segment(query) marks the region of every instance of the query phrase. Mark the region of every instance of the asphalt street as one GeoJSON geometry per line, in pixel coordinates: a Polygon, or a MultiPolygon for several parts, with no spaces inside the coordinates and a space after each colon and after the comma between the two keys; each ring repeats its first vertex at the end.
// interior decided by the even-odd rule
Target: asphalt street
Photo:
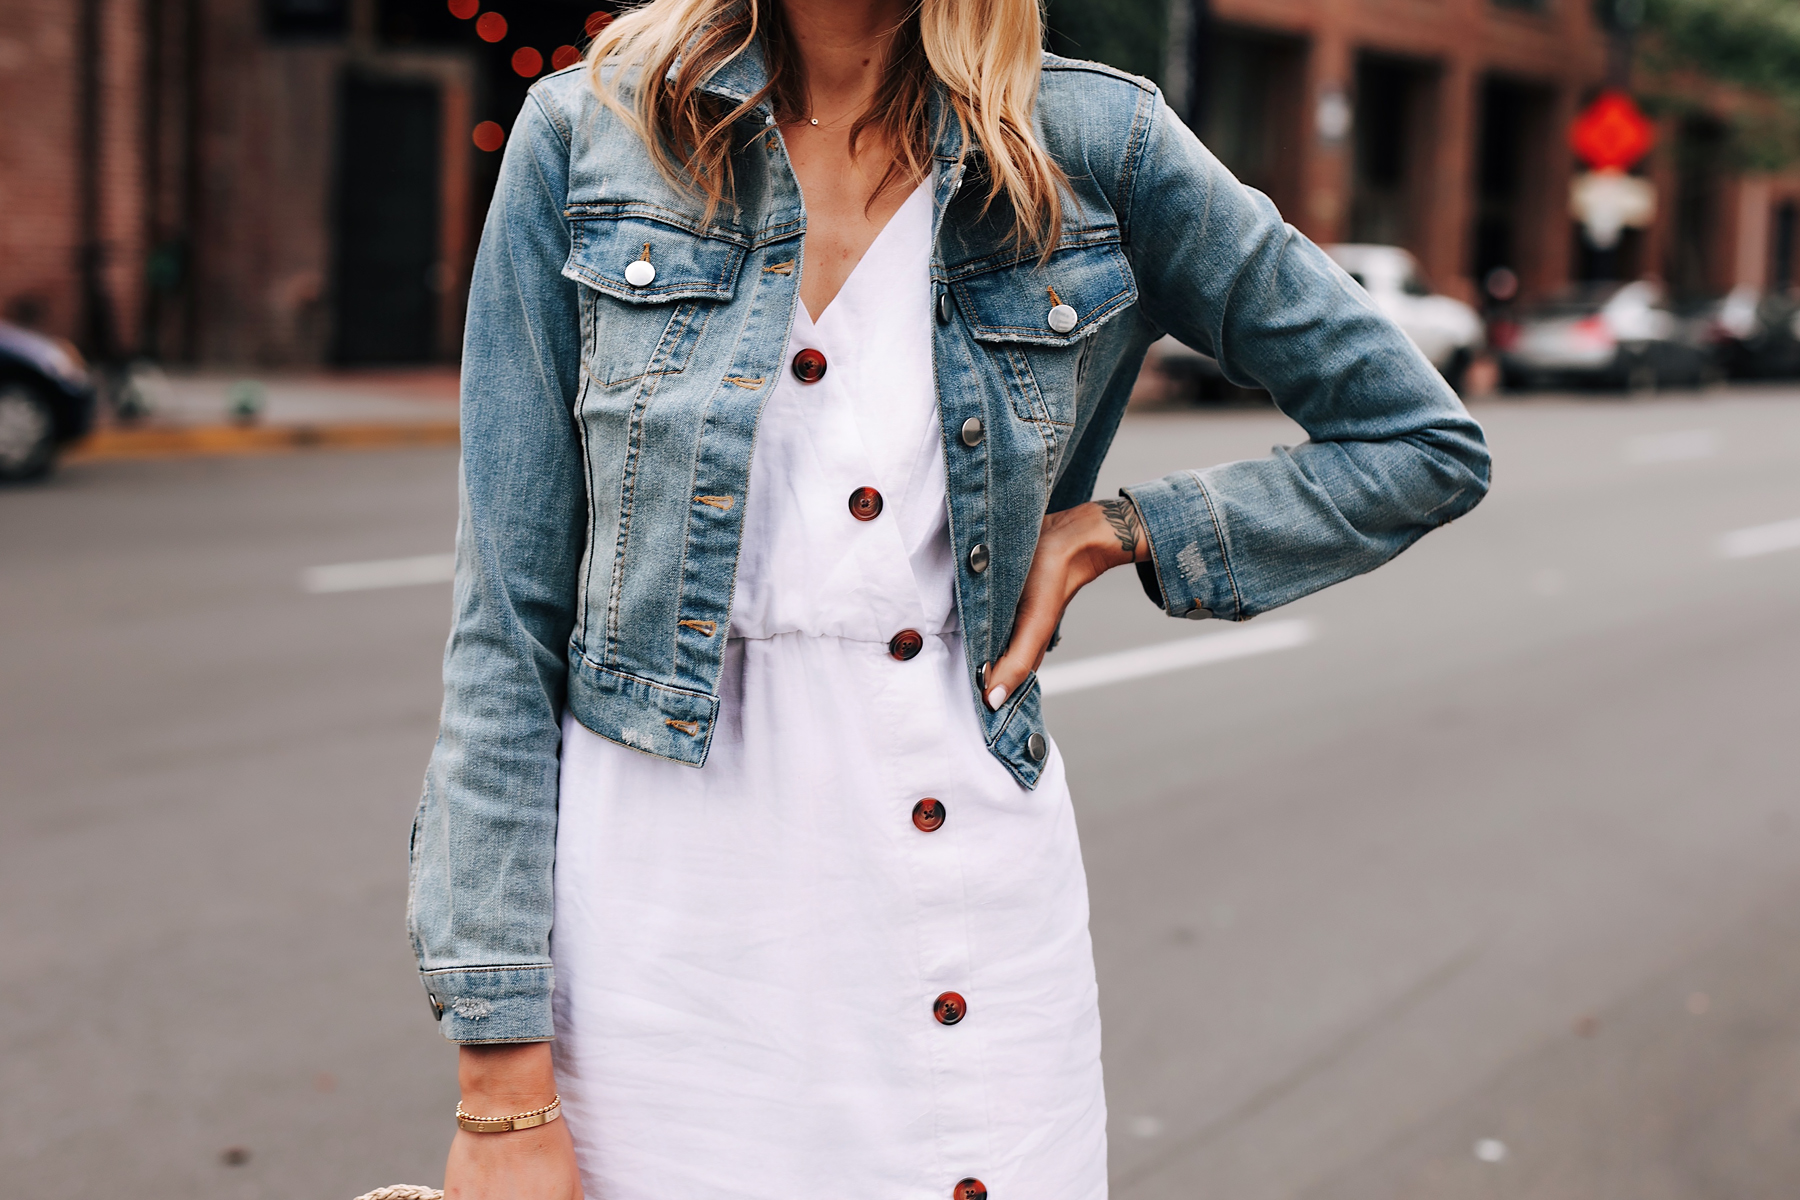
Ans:
{"type": "MultiPolygon", "coordinates": [[[[1792,1196],[1800,1154],[1800,527],[1800,390],[1737,388],[1703,394],[1482,401],[1497,478],[1488,502],[1382,570],[1241,626],[1166,620],[1119,571],[1078,598],[1052,660],[1051,728],[1069,765],[1089,871],[1105,1034],[1114,1195],[1121,1200],[1703,1200],[1792,1196]]],[[[441,1182],[455,1067],[415,979],[403,927],[406,836],[436,721],[457,468],[448,449],[76,464],[44,486],[0,492],[0,1197],[343,1200],[387,1182],[441,1182]]],[[[1298,440],[1299,430],[1270,411],[1134,414],[1123,427],[1101,489],[1298,440]]]]}

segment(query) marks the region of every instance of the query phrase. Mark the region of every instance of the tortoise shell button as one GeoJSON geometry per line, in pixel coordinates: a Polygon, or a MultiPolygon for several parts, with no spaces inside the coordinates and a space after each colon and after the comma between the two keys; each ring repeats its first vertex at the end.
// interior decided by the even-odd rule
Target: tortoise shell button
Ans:
{"type": "Polygon", "coordinates": [[[889,651],[892,657],[900,661],[906,661],[916,657],[923,647],[923,638],[916,630],[906,629],[894,635],[889,642],[889,651]]]}
{"type": "Polygon", "coordinates": [[[953,1189],[952,1200],[987,1200],[988,1193],[986,1187],[980,1180],[972,1178],[965,1178],[957,1183],[953,1189]]]}
{"type": "Polygon", "coordinates": [[[848,501],[850,514],[859,521],[872,521],[883,511],[883,499],[878,490],[872,487],[864,486],[856,489],[851,493],[848,501]]]}
{"type": "Polygon", "coordinates": [[[815,349],[808,348],[797,352],[792,361],[792,369],[795,376],[802,383],[815,383],[825,375],[827,368],[827,360],[821,352],[815,349]]]}
{"type": "Polygon", "coordinates": [[[943,825],[946,815],[945,807],[941,801],[928,797],[918,801],[912,809],[912,821],[916,828],[923,832],[933,832],[943,825]]]}
{"type": "Polygon", "coordinates": [[[963,1019],[967,1011],[966,1002],[960,994],[953,992],[945,992],[937,997],[933,1005],[933,1013],[939,1023],[948,1026],[956,1024],[963,1019]]]}

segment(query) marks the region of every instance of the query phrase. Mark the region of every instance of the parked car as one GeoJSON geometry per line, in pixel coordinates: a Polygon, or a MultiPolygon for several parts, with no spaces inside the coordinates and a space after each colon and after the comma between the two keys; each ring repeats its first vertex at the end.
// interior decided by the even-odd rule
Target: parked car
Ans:
{"type": "Polygon", "coordinates": [[[1473,307],[1452,297],[1433,293],[1414,256],[1400,247],[1368,244],[1339,244],[1326,247],[1326,253],[1366,290],[1379,310],[1403,330],[1452,385],[1460,390],[1469,364],[1485,347],[1485,330],[1480,316],[1473,307]]]}
{"type": "MultiPolygon", "coordinates": [[[[1413,255],[1398,247],[1366,244],[1341,244],[1326,247],[1326,252],[1367,291],[1379,309],[1406,333],[1453,386],[1460,389],[1468,366],[1486,345],[1482,320],[1473,308],[1451,297],[1432,293],[1413,255]]],[[[1151,356],[1156,368],[1173,377],[1186,394],[1202,402],[1268,403],[1266,392],[1242,388],[1225,379],[1215,359],[1166,336],[1153,345],[1151,356]]]]}
{"type": "Polygon", "coordinates": [[[1696,386],[1723,374],[1713,303],[1672,304],[1661,285],[1647,280],[1629,283],[1586,285],[1522,311],[1516,318],[1495,321],[1489,337],[1499,351],[1503,382],[1509,388],[1579,385],[1595,385],[1641,389],[1679,383],[1696,386]]]}
{"type": "Polygon", "coordinates": [[[1733,290],[1715,304],[1711,314],[1714,327],[1713,336],[1721,352],[1723,365],[1730,376],[1741,378],[1776,378],[1800,376],[1800,300],[1786,292],[1763,292],[1747,285],[1733,290]]]}
{"type": "Polygon", "coordinates": [[[70,344],[0,320],[0,480],[24,480],[49,471],[59,447],[88,433],[94,418],[96,388],[81,354],[70,344]]]}

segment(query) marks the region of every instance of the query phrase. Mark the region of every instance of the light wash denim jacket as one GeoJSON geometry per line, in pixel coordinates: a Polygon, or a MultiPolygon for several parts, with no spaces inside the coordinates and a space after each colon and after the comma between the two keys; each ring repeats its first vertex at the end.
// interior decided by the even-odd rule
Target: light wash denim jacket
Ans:
{"type": "MultiPolygon", "coordinates": [[[[736,201],[705,220],[701,203],[660,176],[631,132],[595,98],[579,66],[534,86],[513,129],[477,258],[467,317],[462,376],[463,452],[453,627],[446,652],[442,720],[412,838],[409,924],[427,992],[448,1038],[469,1043],[552,1037],[550,940],[561,714],[620,744],[701,769],[719,717],[719,684],[759,411],[781,375],[802,273],[805,209],[778,130],[760,108],[736,131],[736,201]],[[647,254],[655,279],[634,287],[625,269],[647,254]]],[[[1145,587],[1171,616],[1243,620],[1381,564],[1482,498],[1490,469],[1481,431],[1432,367],[1341,270],[1215,160],[1146,82],[1102,66],[1046,56],[1037,108],[1041,142],[1069,177],[1062,236],[1047,264],[1014,246],[1004,203],[982,214],[982,156],[946,121],[936,151],[933,254],[934,361],[968,683],[1006,647],[1043,514],[1088,501],[1148,345],[1165,331],[1217,357],[1229,379],[1263,385],[1311,439],[1262,459],[1182,471],[1129,488],[1150,537],[1145,587]],[[1058,302],[1075,310],[1073,327],[1055,328],[1048,314],[1058,302]]],[[[990,751],[1029,789],[1040,777],[1043,721],[1035,678],[993,713],[976,703],[990,751]]],[[[751,51],[721,69],[706,90],[735,103],[763,86],[762,56],[751,51]]]]}

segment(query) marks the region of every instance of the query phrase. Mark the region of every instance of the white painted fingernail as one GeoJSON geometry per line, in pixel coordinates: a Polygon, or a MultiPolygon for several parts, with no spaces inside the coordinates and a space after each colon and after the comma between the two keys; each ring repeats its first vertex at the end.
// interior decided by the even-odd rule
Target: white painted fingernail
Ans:
{"type": "Polygon", "coordinates": [[[987,701],[991,709],[997,710],[1006,700],[1008,693],[1007,689],[1001,685],[997,685],[987,694],[987,701]]]}

